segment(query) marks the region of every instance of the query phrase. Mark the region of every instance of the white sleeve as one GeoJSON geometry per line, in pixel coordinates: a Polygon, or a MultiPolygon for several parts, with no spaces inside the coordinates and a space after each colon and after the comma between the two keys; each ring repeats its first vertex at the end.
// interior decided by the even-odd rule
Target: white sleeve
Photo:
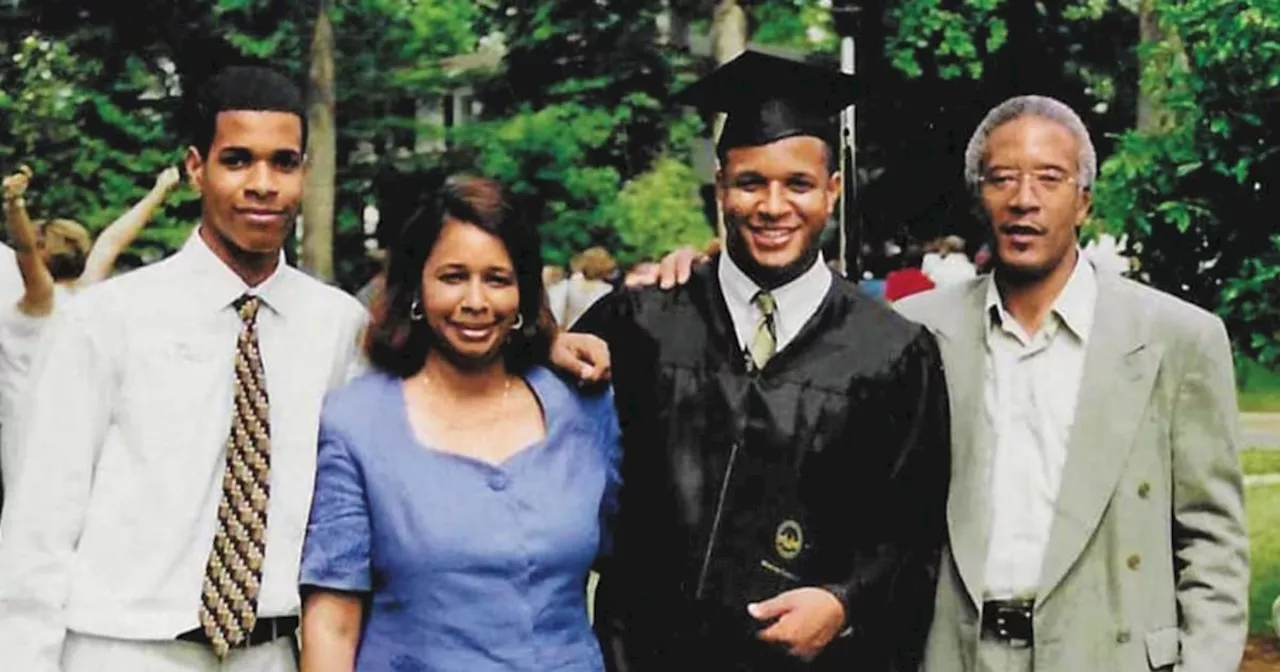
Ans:
{"type": "Polygon", "coordinates": [[[16,442],[18,455],[12,476],[7,474],[6,500],[0,527],[0,657],[5,669],[29,672],[58,672],[65,634],[65,609],[70,585],[70,570],[90,498],[94,466],[103,443],[111,411],[112,367],[101,341],[102,325],[93,325],[87,315],[69,307],[53,317],[39,349],[26,390],[28,404],[23,404],[24,421],[16,442]]]}

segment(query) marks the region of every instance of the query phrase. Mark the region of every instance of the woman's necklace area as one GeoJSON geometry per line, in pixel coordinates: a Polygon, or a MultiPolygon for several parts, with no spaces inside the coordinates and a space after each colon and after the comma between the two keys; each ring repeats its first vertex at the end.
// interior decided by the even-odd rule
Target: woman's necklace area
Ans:
{"type": "MultiPolygon", "coordinates": [[[[445,418],[456,413],[431,413],[432,423],[445,428],[452,429],[466,427],[474,427],[478,424],[502,413],[506,408],[512,388],[512,376],[507,374],[501,397],[497,403],[493,405],[493,409],[486,413],[458,418],[451,421],[445,418]]],[[[422,381],[423,389],[429,393],[431,389],[431,378],[425,374],[419,374],[418,378],[422,381]]]]}

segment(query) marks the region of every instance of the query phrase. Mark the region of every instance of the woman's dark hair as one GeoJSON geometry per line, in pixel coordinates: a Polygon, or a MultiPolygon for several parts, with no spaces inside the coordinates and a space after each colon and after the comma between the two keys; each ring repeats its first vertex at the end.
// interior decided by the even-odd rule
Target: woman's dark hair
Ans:
{"type": "Polygon", "coordinates": [[[466,175],[453,175],[446,180],[431,204],[421,209],[408,219],[396,244],[390,248],[384,291],[373,302],[371,324],[364,343],[370,362],[379,369],[406,378],[421,369],[428,353],[435,345],[435,335],[424,320],[411,320],[411,310],[421,291],[424,266],[447,220],[452,219],[473,225],[499,238],[512,259],[519,293],[519,313],[523,319],[523,328],[512,330],[502,349],[508,371],[518,373],[548,360],[551,341],[555,332],[554,321],[544,309],[544,290],[541,276],[543,264],[537,232],[516,215],[501,186],[492,180],[466,175]]]}

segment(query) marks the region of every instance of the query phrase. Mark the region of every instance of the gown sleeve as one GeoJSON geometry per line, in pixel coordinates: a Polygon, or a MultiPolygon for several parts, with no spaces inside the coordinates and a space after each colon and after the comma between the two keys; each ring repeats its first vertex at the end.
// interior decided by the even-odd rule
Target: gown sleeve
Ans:
{"type": "Polygon", "coordinates": [[[622,453],[621,434],[614,403],[613,392],[611,387],[603,393],[597,410],[598,418],[598,444],[606,464],[606,476],[605,489],[602,497],[599,518],[601,539],[599,557],[607,560],[612,554],[613,528],[618,510],[618,496],[621,485],[621,461],[622,453]]]}
{"type": "Polygon", "coordinates": [[[894,433],[899,443],[889,479],[877,497],[885,511],[895,512],[874,528],[879,539],[866,546],[874,551],[859,558],[847,581],[826,586],[844,604],[848,635],[862,640],[862,647],[892,646],[886,658],[894,661],[893,670],[917,670],[923,657],[925,639],[932,619],[939,561],[947,533],[946,506],[950,475],[950,425],[949,402],[940,354],[932,333],[922,329],[904,352],[897,391],[885,409],[902,430],[894,433]]]}
{"type": "MultiPolygon", "coordinates": [[[[618,402],[626,397],[626,389],[619,389],[616,383],[605,388],[592,402],[598,425],[598,442],[608,466],[607,480],[600,510],[601,542],[595,570],[603,572],[613,552],[614,529],[617,519],[621,486],[622,439],[619,418],[621,411],[618,402]]],[[[573,324],[571,331],[595,335],[608,343],[612,362],[613,379],[627,382],[631,373],[628,369],[630,364],[635,361],[634,338],[631,334],[635,331],[633,294],[626,290],[618,290],[599,299],[573,324]]]]}
{"type": "Polygon", "coordinates": [[[634,290],[621,289],[606,295],[593,303],[573,324],[570,331],[594,335],[608,342],[613,346],[615,342],[626,337],[630,326],[634,324],[635,302],[634,290]]]}
{"type": "Polygon", "coordinates": [[[316,588],[338,591],[369,592],[372,585],[371,558],[371,530],[364,475],[359,463],[351,452],[348,439],[332,419],[321,416],[316,480],[310,515],[303,546],[299,582],[301,589],[316,588]]]}

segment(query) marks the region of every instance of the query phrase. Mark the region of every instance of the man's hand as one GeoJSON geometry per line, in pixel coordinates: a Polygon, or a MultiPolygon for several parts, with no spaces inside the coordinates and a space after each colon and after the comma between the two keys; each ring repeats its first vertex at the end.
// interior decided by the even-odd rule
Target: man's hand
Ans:
{"type": "Polygon", "coordinates": [[[607,343],[603,340],[593,335],[568,332],[562,332],[556,336],[552,344],[550,356],[552,365],[564,372],[575,375],[582,386],[609,380],[611,373],[611,359],[607,343]]]}
{"type": "Polygon", "coordinates": [[[176,167],[170,166],[164,170],[157,176],[155,184],[156,189],[166,193],[173,189],[181,180],[181,175],[176,167]]]}
{"type": "Polygon", "coordinates": [[[777,620],[757,635],[760,640],[784,646],[791,655],[806,661],[812,661],[844,627],[845,616],[843,606],[833,594],[821,588],[805,587],[783,593],[763,602],[748,605],[749,614],[760,621],[777,620]]]}
{"type": "Polygon", "coordinates": [[[695,266],[706,262],[707,258],[694,248],[689,246],[683,246],[663,257],[660,263],[659,276],[659,285],[661,289],[666,290],[687,283],[692,271],[695,266]]]}
{"type": "Polygon", "coordinates": [[[30,180],[33,173],[29,166],[23,164],[18,171],[6,177],[3,181],[4,198],[6,202],[10,202],[22,197],[29,186],[30,180]]]}

